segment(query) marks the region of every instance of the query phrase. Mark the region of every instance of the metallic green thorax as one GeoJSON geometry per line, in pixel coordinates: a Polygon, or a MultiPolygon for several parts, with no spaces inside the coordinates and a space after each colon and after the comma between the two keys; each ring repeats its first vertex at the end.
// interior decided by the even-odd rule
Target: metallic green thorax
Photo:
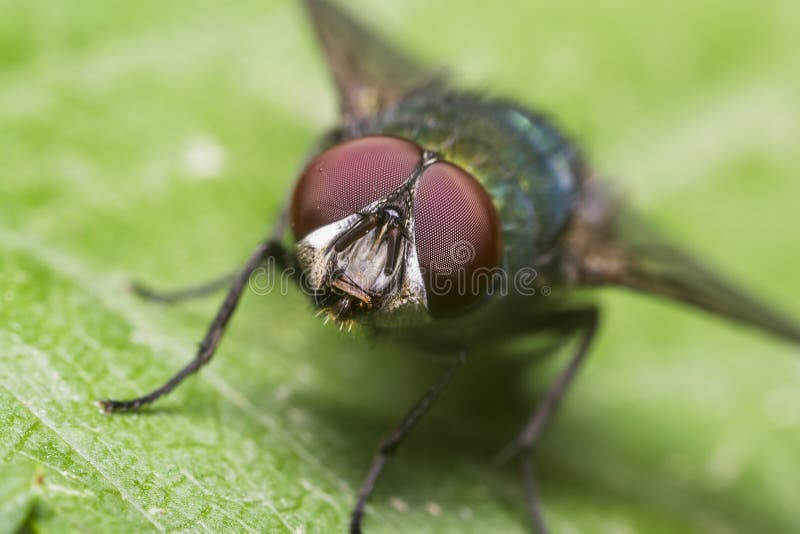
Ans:
{"type": "Polygon", "coordinates": [[[501,100],[488,100],[472,94],[447,92],[440,90],[425,90],[410,95],[398,104],[377,117],[361,121],[341,134],[340,139],[364,135],[387,134],[413,140],[426,149],[434,151],[468,171],[486,187],[494,202],[503,226],[504,268],[512,270],[538,264],[548,254],[557,238],[564,230],[574,209],[577,193],[584,175],[584,168],[576,148],[546,119],[518,105],[501,100]]]}

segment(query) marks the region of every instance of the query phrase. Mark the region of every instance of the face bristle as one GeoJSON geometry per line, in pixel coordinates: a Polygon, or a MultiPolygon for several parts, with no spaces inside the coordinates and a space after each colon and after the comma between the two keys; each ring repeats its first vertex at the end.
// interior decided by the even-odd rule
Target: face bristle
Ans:
{"type": "Polygon", "coordinates": [[[355,325],[355,321],[349,317],[345,318],[339,317],[331,307],[325,307],[317,311],[314,317],[319,317],[324,314],[323,325],[327,325],[331,321],[338,325],[339,331],[341,331],[346,328],[348,333],[352,332],[353,326],[355,325]]]}

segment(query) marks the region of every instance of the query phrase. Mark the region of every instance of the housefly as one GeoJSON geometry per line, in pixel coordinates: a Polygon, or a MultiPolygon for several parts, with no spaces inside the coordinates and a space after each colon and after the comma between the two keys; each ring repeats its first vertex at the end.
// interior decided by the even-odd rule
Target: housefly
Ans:
{"type": "Polygon", "coordinates": [[[211,359],[253,271],[269,263],[287,270],[325,318],[349,329],[355,325],[416,344],[452,358],[439,377],[380,444],[352,509],[350,531],[359,533],[366,503],[387,459],[430,408],[474,348],[544,332],[576,337],[578,346],[501,458],[518,458],[523,472],[529,510],[535,530],[546,531],[535,488],[531,453],[588,352],[601,317],[597,308],[574,300],[575,289],[603,286],[620,286],[673,299],[800,344],[800,326],[731,285],[647,227],[597,177],[576,146],[547,117],[516,103],[453,88],[443,73],[424,68],[380,40],[346,14],[324,0],[305,0],[305,7],[323,49],[339,93],[342,123],[317,141],[274,228],[235,275],[192,289],[163,295],[140,287],[140,294],[157,300],[173,301],[205,294],[227,284],[228,292],[199,347],[196,357],[169,381],[145,396],[129,400],[105,400],[97,403],[106,413],[139,409],[166,394],[211,359]],[[285,245],[290,232],[294,243],[285,245]]]}

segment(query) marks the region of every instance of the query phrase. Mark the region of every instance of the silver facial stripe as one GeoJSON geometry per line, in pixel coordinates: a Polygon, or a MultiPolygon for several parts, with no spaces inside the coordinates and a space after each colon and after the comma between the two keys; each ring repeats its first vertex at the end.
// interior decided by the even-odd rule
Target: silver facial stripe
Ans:
{"type": "Polygon", "coordinates": [[[427,310],[427,297],[415,245],[413,207],[418,179],[427,167],[438,161],[438,156],[431,152],[425,152],[413,174],[398,188],[356,213],[322,227],[309,234],[297,244],[298,261],[306,273],[306,279],[311,289],[333,300],[344,298],[350,299],[363,308],[371,309],[370,318],[375,319],[401,311],[423,307],[427,310]]]}

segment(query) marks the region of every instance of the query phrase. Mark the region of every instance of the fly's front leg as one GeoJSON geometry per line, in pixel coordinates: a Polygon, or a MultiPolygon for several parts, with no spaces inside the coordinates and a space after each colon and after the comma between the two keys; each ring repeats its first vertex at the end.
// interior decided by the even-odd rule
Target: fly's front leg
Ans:
{"type": "Polygon", "coordinates": [[[597,331],[599,320],[599,312],[596,307],[562,312],[546,320],[547,324],[542,325],[545,329],[551,322],[553,327],[560,328],[566,327],[573,331],[582,331],[579,346],[565,367],[550,385],[544,397],[537,406],[516,439],[498,454],[497,461],[502,462],[519,455],[528,508],[535,531],[542,534],[547,532],[541,511],[540,501],[535,481],[532,453],[544,430],[552,418],[586,356],[597,331]]]}
{"type": "Polygon", "coordinates": [[[246,264],[234,278],[226,297],[209,327],[194,359],[163,385],[143,396],[127,400],[103,400],[96,403],[105,413],[120,411],[135,410],[154,401],[170,392],[186,378],[208,362],[212,358],[223,335],[227,325],[254,270],[271,258],[281,267],[285,267],[289,261],[288,253],[278,241],[269,240],[260,244],[251,255],[246,264]]]}
{"type": "Polygon", "coordinates": [[[456,371],[466,360],[463,351],[455,361],[446,367],[437,381],[425,393],[409,411],[398,425],[384,438],[380,441],[377,452],[359,491],[357,502],[351,514],[350,529],[350,534],[360,534],[365,505],[373,491],[376,482],[388,458],[429,410],[435,401],[445,389],[452,379],[456,371]]]}

